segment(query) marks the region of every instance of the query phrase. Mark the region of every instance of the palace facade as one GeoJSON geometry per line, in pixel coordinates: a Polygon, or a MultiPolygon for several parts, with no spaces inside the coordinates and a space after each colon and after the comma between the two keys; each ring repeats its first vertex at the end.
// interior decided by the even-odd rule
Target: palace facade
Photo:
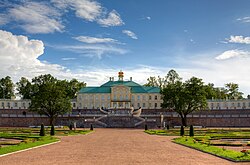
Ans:
{"type": "Polygon", "coordinates": [[[142,86],[133,81],[132,80],[132,76],[129,81],[123,81],[124,74],[121,70],[118,74],[118,80],[115,82],[114,77],[110,77],[109,81],[98,87],[85,87],[80,90],[77,94],[76,106],[80,109],[96,109],[100,108],[113,109],[129,109],[132,107],[136,108],[149,109],[160,109],[162,101],[160,93],[160,88],[156,87],[148,87],[142,86]]]}

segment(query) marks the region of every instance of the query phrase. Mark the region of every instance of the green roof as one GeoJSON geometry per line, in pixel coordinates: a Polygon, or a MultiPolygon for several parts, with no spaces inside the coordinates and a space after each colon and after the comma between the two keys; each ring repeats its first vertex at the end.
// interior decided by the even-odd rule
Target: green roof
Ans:
{"type": "Polygon", "coordinates": [[[119,85],[128,86],[126,87],[131,87],[131,93],[160,93],[160,88],[156,87],[148,87],[142,86],[132,81],[108,81],[108,82],[104,84],[99,87],[85,87],[80,90],[79,93],[111,93],[111,87],[119,85]]]}

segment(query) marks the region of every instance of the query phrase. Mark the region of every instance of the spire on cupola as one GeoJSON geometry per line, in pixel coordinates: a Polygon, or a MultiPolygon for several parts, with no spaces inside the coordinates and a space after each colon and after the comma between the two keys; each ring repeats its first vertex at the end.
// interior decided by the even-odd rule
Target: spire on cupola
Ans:
{"type": "Polygon", "coordinates": [[[118,79],[119,77],[118,81],[123,81],[124,74],[120,69],[120,72],[118,72],[118,79]]]}

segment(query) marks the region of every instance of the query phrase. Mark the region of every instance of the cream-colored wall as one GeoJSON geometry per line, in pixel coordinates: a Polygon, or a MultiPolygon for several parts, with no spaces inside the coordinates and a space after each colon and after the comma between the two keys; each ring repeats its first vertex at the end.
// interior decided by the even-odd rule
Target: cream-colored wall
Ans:
{"type": "Polygon", "coordinates": [[[249,109],[250,107],[250,99],[246,99],[242,100],[208,100],[208,108],[212,110],[215,109],[249,109]]]}
{"type": "Polygon", "coordinates": [[[28,100],[18,100],[4,99],[0,99],[0,109],[24,109],[28,108],[31,102],[31,101],[27,99],[28,100]]]}

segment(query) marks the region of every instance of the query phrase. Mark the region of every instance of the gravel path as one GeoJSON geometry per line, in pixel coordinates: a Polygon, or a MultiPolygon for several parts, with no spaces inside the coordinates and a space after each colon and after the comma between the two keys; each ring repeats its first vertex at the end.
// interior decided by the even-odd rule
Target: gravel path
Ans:
{"type": "Polygon", "coordinates": [[[23,165],[63,165],[68,164],[72,165],[81,164],[92,164],[96,165],[101,164],[109,165],[132,164],[130,165],[139,164],[151,164],[187,165],[207,165],[211,164],[216,165],[243,164],[245,165],[250,163],[234,163],[218,158],[214,156],[197,151],[175,144],[171,142],[171,137],[150,135],[143,133],[143,130],[127,129],[96,129],[93,133],[86,135],[70,136],[61,138],[61,142],[56,144],[34,149],[27,151],[6,156],[0,158],[0,164],[7,165],[16,165],[14,164],[23,165]]]}

